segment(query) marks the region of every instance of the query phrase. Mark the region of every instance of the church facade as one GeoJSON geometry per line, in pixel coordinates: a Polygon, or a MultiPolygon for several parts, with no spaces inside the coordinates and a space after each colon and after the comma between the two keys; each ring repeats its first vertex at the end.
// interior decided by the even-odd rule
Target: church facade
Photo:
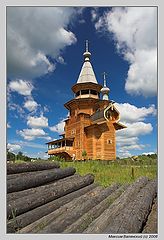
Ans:
{"type": "Polygon", "coordinates": [[[88,159],[95,160],[116,160],[116,131],[124,128],[127,127],[119,122],[120,116],[119,112],[114,105],[114,102],[109,99],[109,93],[110,89],[106,85],[106,78],[104,72],[104,86],[100,85],[97,81],[94,72],[93,68],[90,61],[91,54],[88,49],[88,43],[86,40],[86,50],[83,55],[84,57],[84,62],[79,76],[77,81],[75,85],[73,85],[72,90],[74,93],[74,98],[63,105],[68,109],[69,113],[69,117],[65,120],[65,124],[64,133],[62,134],[60,139],[53,141],[47,143],[48,147],[48,155],[54,155],[62,157],[67,160],[73,159],[74,160],[88,159]],[[100,94],[102,95],[102,99],[100,99],[100,94]]]}

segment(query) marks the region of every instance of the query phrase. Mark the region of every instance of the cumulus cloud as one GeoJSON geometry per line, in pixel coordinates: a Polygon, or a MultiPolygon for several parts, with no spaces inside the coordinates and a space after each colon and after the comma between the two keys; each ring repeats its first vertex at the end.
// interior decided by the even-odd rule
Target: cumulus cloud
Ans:
{"type": "Polygon", "coordinates": [[[17,153],[21,148],[21,146],[17,144],[12,144],[8,143],[7,146],[7,147],[11,153],[12,152],[17,153]]]}
{"type": "Polygon", "coordinates": [[[139,121],[143,121],[149,115],[153,115],[154,117],[157,113],[157,109],[156,111],[155,105],[152,104],[151,106],[147,108],[145,107],[141,107],[139,108],[135,106],[128,103],[115,103],[116,108],[117,108],[120,113],[121,119],[121,121],[127,123],[131,123],[139,121]]]}
{"type": "Polygon", "coordinates": [[[37,117],[29,116],[28,118],[27,125],[30,127],[35,128],[39,128],[48,127],[48,119],[42,115],[43,116],[37,117]]]}
{"type": "Polygon", "coordinates": [[[43,129],[35,128],[31,128],[33,129],[25,129],[18,131],[17,130],[17,134],[18,134],[24,138],[26,140],[33,140],[37,138],[43,138],[47,139],[48,135],[47,137],[47,133],[45,133],[43,129]]]}
{"type": "Polygon", "coordinates": [[[155,116],[157,112],[154,105],[151,105],[151,106],[147,108],[145,107],[141,107],[139,108],[135,106],[128,103],[115,103],[116,108],[119,110],[121,118],[121,122],[125,122],[124,123],[127,127],[127,128],[120,130],[116,132],[117,140],[117,147],[118,155],[122,157],[129,156],[131,155],[130,151],[137,150],[141,151],[143,149],[147,147],[149,145],[147,145],[140,143],[140,136],[149,134],[152,132],[153,128],[151,124],[152,123],[148,123],[142,122],[149,116],[155,116]]]}
{"type": "Polygon", "coordinates": [[[32,100],[27,100],[24,104],[24,108],[25,108],[29,111],[31,112],[36,110],[38,106],[37,102],[31,99],[32,100]]]}
{"type": "Polygon", "coordinates": [[[128,123],[126,124],[127,128],[125,129],[119,130],[117,135],[120,136],[126,136],[126,138],[129,137],[136,137],[141,135],[145,135],[151,133],[153,129],[152,125],[150,124],[152,123],[136,122],[131,124],[128,123]]]}
{"type": "Polygon", "coordinates": [[[67,46],[74,44],[76,41],[76,37],[73,32],[69,31],[69,25],[73,17],[78,13],[75,9],[71,7],[9,7],[7,10],[7,61],[8,77],[11,78],[16,78],[14,77],[22,78],[26,77],[26,79],[33,78],[54,70],[55,66],[54,61],[53,62],[49,60],[48,56],[50,56],[54,59],[57,59],[62,53],[63,49],[67,46]]]}
{"type": "Polygon", "coordinates": [[[29,81],[21,80],[23,79],[20,79],[11,81],[10,82],[8,86],[9,90],[14,91],[24,96],[28,96],[31,95],[31,92],[33,88],[33,86],[29,81]]]}
{"type": "Polygon", "coordinates": [[[50,128],[51,131],[56,132],[60,134],[64,132],[65,120],[66,119],[62,119],[59,123],[51,127],[50,128]]]}
{"type": "MultiPolygon", "coordinates": [[[[142,95],[147,96],[152,96],[157,94],[157,7],[114,7],[103,16],[98,19],[95,23],[95,27],[98,31],[102,31],[106,30],[106,33],[110,33],[114,35],[113,36],[117,49],[129,63],[129,68],[126,80],[125,86],[125,90],[130,94],[142,95]]],[[[92,19],[94,16],[92,13],[92,19]]]]}

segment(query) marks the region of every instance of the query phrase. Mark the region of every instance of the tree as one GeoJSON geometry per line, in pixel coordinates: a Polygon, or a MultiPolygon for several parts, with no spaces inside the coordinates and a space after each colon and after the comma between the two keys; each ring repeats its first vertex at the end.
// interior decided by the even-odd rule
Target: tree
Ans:
{"type": "Polygon", "coordinates": [[[17,155],[17,160],[23,160],[23,154],[20,150],[17,155]]]}
{"type": "Polygon", "coordinates": [[[11,152],[9,152],[8,148],[7,151],[7,161],[13,161],[14,163],[15,159],[15,154],[11,152]]]}
{"type": "Polygon", "coordinates": [[[83,160],[86,160],[87,153],[85,149],[82,151],[82,154],[83,160]]]}

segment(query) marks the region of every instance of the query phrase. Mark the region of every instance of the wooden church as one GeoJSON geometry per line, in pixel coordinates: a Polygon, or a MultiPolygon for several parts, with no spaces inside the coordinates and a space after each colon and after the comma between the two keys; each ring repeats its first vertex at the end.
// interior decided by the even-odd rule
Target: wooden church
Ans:
{"type": "Polygon", "coordinates": [[[68,119],[65,120],[65,124],[64,133],[59,136],[63,137],[54,141],[48,142],[48,155],[54,155],[59,156],[67,160],[73,159],[74,160],[88,159],[97,160],[116,160],[116,130],[125,128],[125,126],[119,122],[120,116],[119,111],[114,107],[114,102],[109,100],[109,93],[110,89],[106,85],[106,78],[104,72],[104,86],[100,85],[97,81],[90,60],[91,54],[88,49],[88,41],[86,41],[86,50],[83,55],[84,57],[84,62],[79,76],[77,81],[75,85],[73,85],[72,90],[74,93],[74,98],[66,103],[64,105],[70,113],[68,119]],[[100,100],[100,92],[103,98],[100,100]]]}

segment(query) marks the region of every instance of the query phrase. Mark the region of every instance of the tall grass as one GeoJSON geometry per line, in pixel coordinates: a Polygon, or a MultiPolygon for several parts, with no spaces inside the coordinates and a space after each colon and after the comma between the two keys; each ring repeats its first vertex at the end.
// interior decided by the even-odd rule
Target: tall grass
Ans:
{"type": "Polygon", "coordinates": [[[157,176],[157,164],[137,164],[139,163],[135,164],[133,162],[133,165],[128,163],[124,164],[121,161],[117,162],[109,162],[105,163],[100,161],[88,161],[86,162],[60,162],[60,166],[63,167],[67,167],[71,166],[76,168],[76,173],[79,173],[80,175],[84,175],[88,173],[91,173],[95,175],[95,182],[96,182],[105,187],[106,187],[116,182],[121,184],[126,183],[131,183],[141,176],[146,176],[151,179],[156,178],[157,176]]]}

